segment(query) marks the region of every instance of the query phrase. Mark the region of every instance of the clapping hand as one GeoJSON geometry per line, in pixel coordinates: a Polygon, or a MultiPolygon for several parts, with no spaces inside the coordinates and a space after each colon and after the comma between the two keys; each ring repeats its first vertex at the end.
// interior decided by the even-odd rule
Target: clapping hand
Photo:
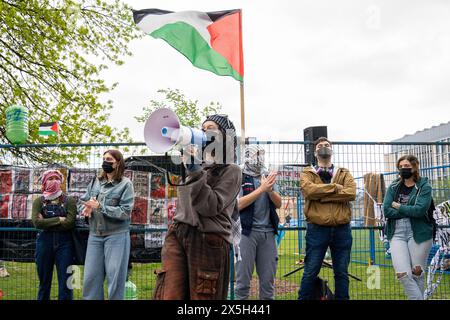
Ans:
{"type": "Polygon", "coordinates": [[[198,147],[194,145],[189,145],[183,149],[183,156],[182,160],[185,166],[188,171],[197,171],[201,169],[201,165],[200,167],[201,161],[198,157],[198,147]]]}
{"type": "Polygon", "coordinates": [[[261,185],[260,187],[262,192],[268,192],[272,191],[273,185],[274,185],[276,181],[277,173],[275,172],[271,172],[268,176],[264,176],[264,174],[261,179],[261,185]]]}
{"type": "Polygon", "coordinates": [[[93,209],[96,209],[100,207],[100,205],[98,201],[94,198],[91,198],[89,201],[85,202],[84,201],[85,208],[81,214],[83,216],[90,218],[92,214],[93,209]]]}
{"type": "Polygon", "coordinates": [[[183,155],[182,159],[183,163],[188,165],[192,163],[195,158],[197,158],[198,148],[196,145],[191,145],[193,144],[186,146],[183,150],[183,155]]]}
{"type": "Polygon", "coordinates": [[[81,215],[85,217],[90,218],[92,214],[93,209],[90,207],[84,207],[86,208],[82,211],[81,215]]]}

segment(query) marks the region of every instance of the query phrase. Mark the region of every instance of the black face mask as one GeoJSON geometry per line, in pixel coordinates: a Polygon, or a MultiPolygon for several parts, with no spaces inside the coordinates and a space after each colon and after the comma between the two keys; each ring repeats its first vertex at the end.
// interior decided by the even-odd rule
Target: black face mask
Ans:
{"type": "Polygon", "coordinates": [[[212,133],[205,133],[207,137],[207,142],[206,140],[205,144],[202,149],[202,156],[206,148],[207,147],[211,144],[215,142],[216,136],[211,134],[212,133]]]}
{"type": "Polygon", "coordinates": [[[108,173],[112,173],[114,171],[113,164],[112,162],[103,161],[102,168],[104,172],[108,173]]]}
{"type": "Polygon", "coordinates": [[[324,147],[322,148],[317,151],[318,158],[319,157],[326,160],[327,159],[331,158],[332,154],[332,149],[327,147],[324,147]]]}
{"type": "Polygon", "coordinates": [[[404,179],[408,179],[411,178],[413,174],[412,172],[412,168],[403,168],[399,169],[399,171],[400,176],[404,179]]]}
{"type": "MultiPolygon", "coordinates": [[[[204,155],[205,151],[208,146],[214,143],[222,144],[221,143],[222,140],[223,142],[223,132],[219,129],[217,130],[202,130],[204,131],[207,138],[207,140],[205,144],[202,149],[202,158],[204,155]],[[222,137],[218,136],[222,134],[222,137]]],[[[216,156],[216,149],[214,148],[211,152],[211,156],[214,157],[216,156]]]]}

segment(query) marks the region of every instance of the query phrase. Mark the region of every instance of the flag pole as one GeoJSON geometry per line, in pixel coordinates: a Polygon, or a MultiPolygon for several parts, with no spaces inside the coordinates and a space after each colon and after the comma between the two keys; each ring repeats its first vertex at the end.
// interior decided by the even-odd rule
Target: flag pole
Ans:
{"type": "Polygon", "coordinates": [[[240,83],[240,103],[241,109],[240,107],[241,113],[241,143],[244,144],[245,144],[245,114],[244,95],[244,85],[242,80],[240,83]]]}
{"type": "Polygon", "coordinates": [[[60,132],[59,123],[57,122],[56,121],[57,125],[57,140],[58,144],[57,142],[57,147],[59,147],[60,143],[60,132]]]}
{"type": "MultiPolygon", "coordinates": [[[[245,138],[245,115],[244,94],[244,83],[243,72],[242,74],[242,79],[240,82],[240,100],[241,122],[241,133],[240,146],[241,154],[240,152],[241,158],[241,163],[243,163],[244,156],[245,138]]],[[[240,60],[242,64],[242,69],[243,67],[243,53],[242,36],[242,9],[240,9],[239,22],[239,31],[240,29],[239,38],[240,56],[240,60]]]]}

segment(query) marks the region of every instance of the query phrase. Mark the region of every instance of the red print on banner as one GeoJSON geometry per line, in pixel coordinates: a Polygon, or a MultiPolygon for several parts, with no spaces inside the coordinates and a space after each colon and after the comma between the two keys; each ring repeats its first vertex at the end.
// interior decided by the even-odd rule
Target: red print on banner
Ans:
{"type": "Polygon", "coordinates": [[[147,222],[148,201],[147,198],[139,197],[135,197],[133,210],[131,216],[131,223],[136,224],[146,224],[147,222]]]}
{"type": "Polygon", "coordinates": [[[2,195],[0,195],[0,218],[7,219],[9,218],[9,203],[10,195],[4,194],[2,195]]]}

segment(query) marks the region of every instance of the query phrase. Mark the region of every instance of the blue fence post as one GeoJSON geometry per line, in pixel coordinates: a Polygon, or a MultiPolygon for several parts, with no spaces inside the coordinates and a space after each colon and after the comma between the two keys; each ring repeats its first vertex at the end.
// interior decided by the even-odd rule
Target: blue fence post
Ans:
{"type": "Polygon", "coordinates": [[[297,213],[298,233],[298,244],[299,256],[300,256],[302,248],[302,232],[303,222],[302,203],[301,196],[297,196],[297,213]]]}
{"type": "Polygon", "coordinates": [[[375,250],[375,235],[374,228],[370,228],[369,232],[370,248],[370,255],[371,263],[369,264],[373,265],[376,263],[375,250]]]}

